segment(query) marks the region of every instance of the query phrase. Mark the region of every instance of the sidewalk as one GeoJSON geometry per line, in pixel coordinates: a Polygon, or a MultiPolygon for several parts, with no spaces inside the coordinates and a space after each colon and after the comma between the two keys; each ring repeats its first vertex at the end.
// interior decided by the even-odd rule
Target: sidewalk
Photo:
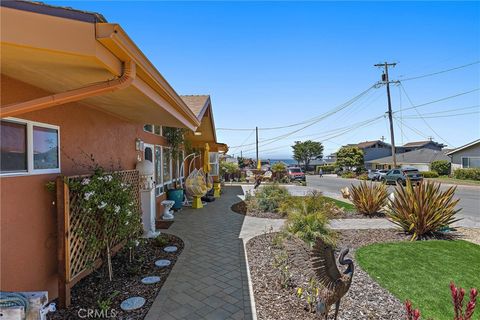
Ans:
{"type": "Polygon", "coordinates": [[[252,290],[249,278],[248,264],[245,257],[244,242],[253,237],[267,231],[272,227],[275,232],[284,224],[282,220],[259,219],[245,216],[232,212],[229,207],[234,203],[241,200],[237,196],[243,194],[241,187],[226,187],[222,197],[200,209],[192,209],[186,208],[176,214],[175,222],[166,232],[180,237],[185,242],[185,248],[145,318],[146,320],[195,319],[256,319],[252,290]]]}

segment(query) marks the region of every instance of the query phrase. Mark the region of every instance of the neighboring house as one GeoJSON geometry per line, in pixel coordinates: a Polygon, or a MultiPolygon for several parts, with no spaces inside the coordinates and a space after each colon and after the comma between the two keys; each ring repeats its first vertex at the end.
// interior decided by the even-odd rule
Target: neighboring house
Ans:
{"type": "Polygon", "coordinates": [[[370,160],[388,156],[392,155],[391,149],[391,145],[380,140],[376,140],[374,141],[367,141],[356,144],[350,144],[347,146],[353,146],[357,147],[363,151],[364,157],[364,162],[367,169],[372,169],[369,165],[370,160]]]}
{"type": "Polygon", "coordinates": [[[480,168],[480,139],[479,139],[453,150],[448,152],[447,154],[451,159],[451,165],[452,171],[459,168],[480,168]]]}
{"type": "MultiPolygon", "coordinates": [[[[430,171],[430,166],[433,161],[441,160],[445,160],[449,161],[450,159],[443,151],[433,150],[428,148],[402,153],[397,153],[396,158],[397,166],[404,167],[411,166],[415,167],[420,171],[430,171]]],[[[366,163],[371,169],[392,169],[392,165],[393,161],[392,156],[371,160],[366,163]]]]}
{"type": "Polygon", "coordinates": [[[397,153],[408,152],[421,149],[429,149],[436,150],[440,151],[441,150],[446,146],[444,145],[431,140],[427,140],[425,141],[421,141],[411,142],[407,143],[402,146],[400,146],[396,147],[396,151],[397,153]]]}
{"type": "Polygon", "coordinates": [[[209,142],[211,151],[218,151],[225,146],[216,142],[210,99],[198,109],[175,91],[119,25],[107,22],[100,14],[47,5],[37,2],[1,1],[1,21],[1,162],[0,183],[1,189],[0,216],[1,238],[0,248],[1,256],[0,291],[27,291],[48,290],[50,300],[58,296],[56,208],[53,195],[44,187],[59,175],[69,176],[89,173],[85,166],[92,154],[97,163],[108,169],[113,164],[121,170],[135,169],[138,160],[150,159],[155,163],[157,191],[155,200],[158,212],[166,190],[173,181],[174,171],[178,171],[183,159],[169,159],[168,147],[161,128],[166,126],[189,129],[191,138],[203,139],[199,143],[209,142]]]}

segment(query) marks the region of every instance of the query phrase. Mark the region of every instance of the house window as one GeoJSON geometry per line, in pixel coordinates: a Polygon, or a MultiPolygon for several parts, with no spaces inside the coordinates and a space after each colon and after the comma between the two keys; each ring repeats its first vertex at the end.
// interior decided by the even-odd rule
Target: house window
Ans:
{"type": "Polygon", "coordinates": [[[0,147],[1,151],[0,166],[2,175],[34,174],[49,173],[60,173],[59,144],[59,127],[25,120],[11,118],[0,121],[1,141],[0,147]]]}
{"type": "Polygon", "coordinates": [[[462,157],[462,168],[480,168],[480,157],[462,157]]]}
{"type": "Polygon", "coordinates": [[[209,152],[209,161],[211,169],[210,171],[210,175],[213,176],[218,176],[219,174],[219,156],[218,152],[209,152]]]}
{"type": "Polygon", "coordinates": [[[150,124],[145,124],[144,127],[144,131],[147,132],[157,135],[161,136],[162,134],[162,126],[158,125],[150,124]]]}

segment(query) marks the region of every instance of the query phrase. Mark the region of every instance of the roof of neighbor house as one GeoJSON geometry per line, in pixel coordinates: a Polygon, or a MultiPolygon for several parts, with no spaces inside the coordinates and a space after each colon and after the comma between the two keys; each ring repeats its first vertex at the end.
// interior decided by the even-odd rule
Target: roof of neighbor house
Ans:
{"type": "MultiPolygon", "coordinates": [[[[396,159],[397,163],[409,163],[413,164],[430,163],[434,161],[441,160],[446,160],[450,161],[450,158],[446,155],[444,151],[441,151],[429,149],[420,149],[416,150],[403,153],[396,153],[396,159]]],[[[372,163],[392,163],[392,156],[384,157],[367,161],[365,162],[372,163]]]]}
{"type": "Polygon", "coordinates": [[[478,140],[475,140],[462,146],[452,150],[447,153],[447,155],[449,155],[453,154],[457,152],[473,146],[479,144],[480,144],[480,139],[476,139],[478,140]]]}
{"type": "Polygon", "coordinates": [[[362,142],[355,144],[350,144],[347,146],[355,146],[361,149],[367,148],[372,146],[378,143],[383,144],[387,146],[391,146],[389,144],[384,142],[380,140],[375,140],[373,141],[368,141],[362,142]]]}
{"type": "Polygon", "coordinates": [[[209,105],[210,100],[210,96],[208,95],[181,95],[182,100],[183,100],[192,112],[196,115],[200,121],[202,117],[206,110],[209,105]]]}
{"type": "Polygon", "coordinates": [[[410,142],[403,145],[403,147],[421,147],[426,145],[430,143],[433,143],[440,146],[444,146],[443,144],[435,142],[435,141],[430,140],[426,140],[424,141],[420,141],[410,142]]]}

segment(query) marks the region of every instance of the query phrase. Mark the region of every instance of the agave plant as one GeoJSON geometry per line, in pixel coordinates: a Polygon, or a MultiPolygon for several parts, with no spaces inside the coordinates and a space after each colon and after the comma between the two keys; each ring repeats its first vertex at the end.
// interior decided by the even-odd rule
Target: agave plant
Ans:
{"type": "Polygon", "coordinates": [[[412,234],[411,240],[426,238],[432,236],[441,229],[459,220],[454,217],[461,209],[455,209],[459,199],[454,200],[454,194],[457,187],[451,187],[444,191],[440,190],[440,183],[436,183],[431,181],[423,182],[414,188],[411,182],[407,181],[406,186],[396,186],[394,200],[388,203],[387,217],[394,223],[403,228],[405,232],[412,234]]]}
{"type": "Polygon", "coordinates": [[[369,185],[366,181],[362,181],[358,186],[351,185],[350,199],[355,206],[359,213],[369,215],[381,212],[382,208],[387,204],[387,196],[388,198],[387,186],[383,184],[377,184],[373,185],[370,181],[369,185]]]}

